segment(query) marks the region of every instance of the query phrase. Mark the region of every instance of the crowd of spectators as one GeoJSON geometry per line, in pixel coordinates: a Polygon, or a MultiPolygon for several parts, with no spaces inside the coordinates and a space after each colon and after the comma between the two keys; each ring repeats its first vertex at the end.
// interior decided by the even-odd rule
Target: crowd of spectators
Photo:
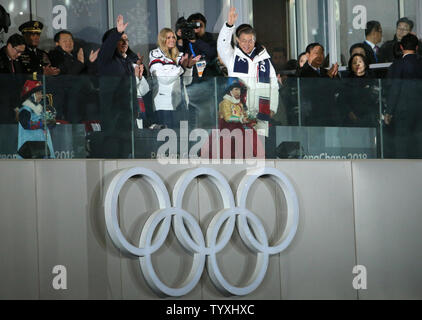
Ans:
{"type": "MultiPolygon", "coordinates": [[[[76,46],[72,33],[66,30],[58,32],[54,38],[55,48],[47,52],[38,48],[43,25],[38,21],[29,21],[20,26],[21,33],[10,36],[6,45],[0,51],[0,74],[14,74],[13,78],[1,75],[0,122],[9,124],[18,122],[20,102],[19,92],[28,76],[36,78],[46,74],[46,85],[52,93],[56,121],[64,123],[80,123],[84,121],[99,120],[112,152],[123,156],[130,152],[128,145],[122,137],[134,128],[133,118],[138,118],[138,127],[154,129],[167,127],[176,129],[180,120],[187,120],[192,128],[197,127],[199,113],[210,113],[218,104],[210,77],[223,76],[238,79],[244,89],[241,98],[245,111],[245,119],[265,136],[269,136],[271,127],[278,125],[377,127],[381,124],[392,128],[397,121],[398,135],[419,136],[420,126],[402,120],[404,112],[398,98],[405,90],[397,90],[400,85],[391,78],[411,79],[416,83],[412,88],[417,91],[422,76],[413,69],[420,68],[421,43],[412,32],[415,23],[405,17],[397,21],[395,38],[381,45],[383,30],[379,21],[369,21],[366,26],[365,38],[350,47],[350,58],[347,70],[340,72],[338,64],[331,65],[321,43],[310,43],[297,60],[288,60],[287,51],[282,47],[276,47],[270,52],[257,41],[254,27],[245,24],[235,27],[238,15],[233,7],[217,38],[205,31],[207,23],[205,16],[199,13],[191,15],[187,20],[179,19],[174,31],[166,27],[160,31],[157,40],[158,47],[150,52],[148,69],[144,64],[142,56],[131,51],[123,17],[118,17],[116,27],[106,32],[100,49],[87,52],[76,46]],[[383,62],[393,62],[390,70],[369,67],[383,62]],[[385,80],[382,95],[378,79],[385,80]],[[297,78],[302,82],[299,90],[297,78]],[[147,81],[148,73],[152,77],[147,81]]],[[[412,118],[419,119],[419,109],[408,106],[414,112],[412,118]]],[[[215,117],[224,118],[217,109],[215,117]]],[[[226,88],[234,82],[229,79],[226,88]]],[[[413,139],[412,144],[420,143],[413,139]]]]}

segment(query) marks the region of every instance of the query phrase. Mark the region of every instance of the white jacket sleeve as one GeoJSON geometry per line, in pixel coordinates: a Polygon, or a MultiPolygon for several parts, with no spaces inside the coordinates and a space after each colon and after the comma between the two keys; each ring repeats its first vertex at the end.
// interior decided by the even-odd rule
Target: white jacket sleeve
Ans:
{"type": "Polygon", "coordinates": [[[192,83],[193,77],[193,69],[194,67],[190,68],[186,68],[183,77],[183,81],[184,85],[188,86],[192,83]]]}
{"type": "Polygon", "coordinates": [[[270,91],[271,89],[270,98],[270,110],[274,112],[275,113],[277,113],[279,102],[279,84],[278,82],[276,73],[274,68],[272,64],[271,63],[270,70],[270,91]]]}
{"type": "Polygon", "coordinates": [[[231,45],[231,41],[235,30],[235,26],[232,26],[230,29],[225,22],[222,28],[218,37],[217,46],[217,48],[218,54],[225,65],[228,68],[232,58],[233,58],[234,54],[234,50],[232,46],[231,45]]]}
{"type": "Polygon", "coordinates": [[[143,76],[141,80],[137,77],[136,78],[137,96],[139,98],[145,96],[150,90],[150,88],[147,80],[143,76]]]}
{"type": "Polygon", "coordinates": [[[177,81],[184,71],[182,67],[181,66],[171,65],[164,65],[160,63],[156,63],[150,67],[150,71],[153,76],[157,78],[158,82],[165,85],[169,85],[177,81]]]}

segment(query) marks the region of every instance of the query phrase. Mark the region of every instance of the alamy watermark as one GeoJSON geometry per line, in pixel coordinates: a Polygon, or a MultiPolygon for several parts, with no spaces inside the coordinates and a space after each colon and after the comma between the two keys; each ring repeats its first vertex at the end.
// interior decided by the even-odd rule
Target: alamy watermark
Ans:
{"type": "Polygon", "coordinates": [[[52,274],[57,276],[53,277],[52,283],[52,287],[56,290],[67,290],[67,269],[65,266],[61,265],[55,265],[52,270],[52,274]]]}
{"type": "Polygon", "coordinates": [[[354,266],[352,273],[357,276],[355,276],[352,282],[353,288],[356,290],[367,290],[367,269],[365,266],[361,265],[354,266]]]}
{"type": "Polygon", "coordinates": [[[163,165],[172,164],[194,164],[192,165],[209,164],[245,164],[249,166],[260,167],[265,167],[265,130],[257,130],[248,128],[244,129],[237,128],[232,130],[226,129],[212,129],[211,132],[199,128],[189,131],[187,120],[180,122],[180,130],[166,129],[160,130],[157,137],[157,142],[164,142],[158,149],[156,156],[159,163],[163,165]]]}

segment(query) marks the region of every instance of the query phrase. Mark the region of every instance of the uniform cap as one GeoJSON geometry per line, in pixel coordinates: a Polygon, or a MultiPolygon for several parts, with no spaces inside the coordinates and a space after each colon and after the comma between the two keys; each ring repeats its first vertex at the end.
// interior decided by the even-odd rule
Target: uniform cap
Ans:
{"type": "Polygon", "coordinates": [[[19,31],[23,34],[26,33],[41,33],[43,28],[43,24],[41,22],[37,21],[29,21],[24,23],[19,27],[19,31]]]}

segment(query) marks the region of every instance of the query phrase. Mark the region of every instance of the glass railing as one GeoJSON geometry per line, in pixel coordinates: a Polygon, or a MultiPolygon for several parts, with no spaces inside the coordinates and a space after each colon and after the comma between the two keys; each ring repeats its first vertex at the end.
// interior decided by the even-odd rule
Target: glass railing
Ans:
{"type": "Polygon", "coordinates": [[[287,159],[405,159],[422,158],[418,104],[422,99],[422,80],[357,79],[353,78],[331,79],[316,79],[288,77],[276,89],[249,89],[243,85],[236,93],[236,79],[220,77],[192,79],[148,78],[138,82],[133,78],[104,78],[81,76],[44,77],[40,79],[42,88],[34,89],[34,83],[25,84],[29,77],[1,75],[0,159],[22,158],[93,159],[242,159],[246,158],[287,159]],[[387,125],[384,114],[392,114],[391,122],[387,125]],[[41,98],[36,98],[35,91],[42,92],[41,98]]]}

